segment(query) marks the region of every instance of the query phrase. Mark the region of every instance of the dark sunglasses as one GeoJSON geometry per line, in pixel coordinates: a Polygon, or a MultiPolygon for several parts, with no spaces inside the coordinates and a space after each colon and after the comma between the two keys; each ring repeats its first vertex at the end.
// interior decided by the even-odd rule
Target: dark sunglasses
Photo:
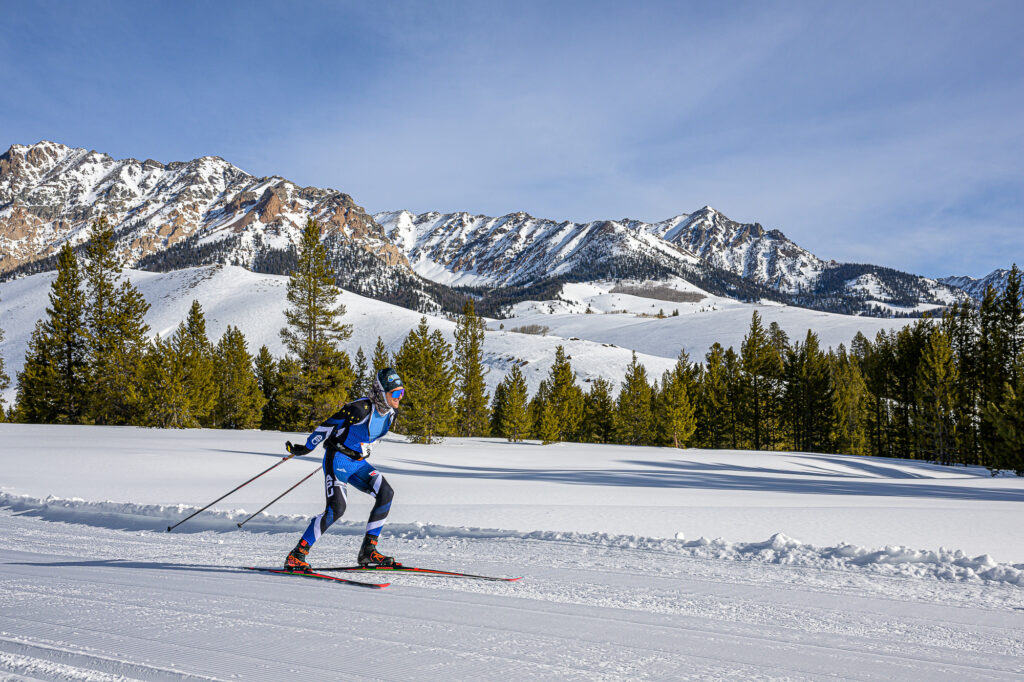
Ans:
{"type": "Polygon", "coordinates": [[[396,399],[401,399],[405,393],[405,389],[400,387],[393,390],[390,395],[396,399]]]}

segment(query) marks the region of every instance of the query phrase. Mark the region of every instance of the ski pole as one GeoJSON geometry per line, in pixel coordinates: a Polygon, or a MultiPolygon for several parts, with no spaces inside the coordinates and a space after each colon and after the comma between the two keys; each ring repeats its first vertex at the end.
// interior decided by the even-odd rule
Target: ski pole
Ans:
{"type": "Polygon", "coordinates": [[[259,510],[252,514],[241,522],[236,523],[239,528],[244,524],[263,511],[282,498],[316,473],[322,470],[322,467],[318,467],[307,475],[284,492],[259,510]]]}
{"type": "Polygon", "coordinates": [[[168,533],[174,528],[195,516],[248,484],[270,471],[284,462],[296,456],[295,454],[290,454],[282,459],[278,462],[259,474],[253,477],[222,496],[173,525],[166,528],[168,533]]]}

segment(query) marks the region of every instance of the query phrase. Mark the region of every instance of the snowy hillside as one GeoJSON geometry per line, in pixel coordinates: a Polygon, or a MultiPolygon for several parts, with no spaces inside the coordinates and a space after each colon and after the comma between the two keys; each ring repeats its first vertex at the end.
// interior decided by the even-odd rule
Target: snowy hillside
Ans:
{"type": "MultiPolygon", "coordinates": [[[[86,680],[486,679],[673,680],[1012,680],[1024,674],[1024,538],[1016,530],[1024,505],[1024,478],[992,478],[985,469],[939,467],[925,463],[828,455],[711,451],[457,439],[435,446],[414,446],[390,435],[374,452],[373,462],[397,491],[380,546],[407,564],[523,579],[512,584],[401,574],[360,574],[359,578],[391,585],[377,591],[243,570],[244,566],[277,566],[324,501],[319,473],[239,531],[235,523],[320,466],[315,455],[289,461],[168,534],[165,528],[279,460],[287,433],[0,424],[0,678],[9,679],[86,680]]],[[[315,565],[351,565],[371,499],[352,491],[346,516],[328,531],[309,554],[315,565]]]]}
{"type": "MultiPolygon", "coordinates": [[[[153,334],[170,335],[185,318],[192,301],[198,299],[206,315],[208,335],[216,341],[229,324],[236,326],[245,334],[253,355],[264,344],[276,357],[285,353],[278,331],[285,326],[287,276],[257,274],[236,266],[211,266],[160,273],[126,271],[152,307],[145,318],[153,334]]],[[[490,393],[515,362],[519,363],[532,393],[548,373],[556,345],[563,344],[582,383],[600,375],[620,382],[631,359],[630,349],[584,339],[571,340],[498,330],[498,323],[490,322],[484,349],[485,377],[490,393]]],[[[22,366],[35,321],[45,314],[48,291],[56,273],[44,273],[0,284],[0,326],[5,332],[5,340],[0,343],[0,351],[11,379],[22,366]]],[[[421,314],[346,291],[338,299],[347,311],[341,322],[352,325],[353,333],[344,346],[353,357],[360,346],[369,359],[379,336],[392,354],[398,350],[409,331],[419,323],[421,314]]],[[[640,361],[659,375],[674,364],[674,355],[641,354],[640,361]]],[[[455,321],[433,316],[428,320],[431,328],[440,329],[453,344],[455,321]]],[[[13,384],[6,395],[9,402],[15,397],[13,384]]]]}
{"type": "MultiPolygon", "coordinates": [[[[749,326],[752,312],[758,309],[766,325],[776,320],[793,340],[802,339],[809,328],[818,333],[826,347],[850,342],[859,330],[872,339],[877,331],[901,326],[908,321],[839,315],[774,304],[744,304],[729,298],[712,296],[679,279],[660,286],[608,282],[565,286],[560,301],[519,303],[510,319],[488,321],[484,353],[488,389],[491,393],[515,361],[520,364],[532,394],[549,371],[555,346],[563,344],[582,385],[598,376],[610,379],[616,387],[623,378],[633,349],[652,376],[658,377],[673,365],[681,347],[686,349],[693,361],[701,361],[713,342],[738,348],[749,326]],[[531,328],[547,335],[515,332],[531,328]],[[663,319],[652,317],[661,310],[670,316],[663,319]],[[689,301],[664,300],[681,296],[689,301]],[[625,289],[642,294],[620,293],[625,289]]],[[[237,326],[246,336],[252,354],[265,344],[275,356],[285,353],[278,333],[285,323],[287,277],[254,273],[237,266],[211,266],[160,273],[127,271],[151,306],[146,321],[154,334],[169,335],[186,316],[192,301],[198,299],[206,315],[208,335],[216,341],[229,325],[237,326]]],[[[6,334],[0,349],[8,373],[13,379],[21,368],[35,322],[45,314],[49,289],[56,273],[43,273],[0,284],[0,326],[6,334]]],[[[353,336],[344,346],[353,357],[359,346],[369,358],[378,336],[393,353],[422,316],[418,313],[346,291],[339,300],[348,310],[342,321],[353,326],[353,336]]],[[[455,322],[443,317],[429,317],[430,326],[441,330],[453,343],[455,322]]],[[[4,397],[13,402],[14,381],[4,397]]]]}
{"type": "Polygon", "coordinates": [[[737,349],[748,331],[753,311],[758,312],[765,327],[776,321],[792,341],[803,341],[808,330],[815,331],[825,348],[845,344],[847,348],[858,332],[873,340],[878,331],[900,328],[913,320],[840,315],[766,302],[755,304],[742,303],[730,298],[708,294],[679,278],[662,283],[638,283],[600,282],[565,285],[558,301],[526,302],[512,307],[512,318],[500,321],[508,329],[534,326],[549,329],[549,334],[564,338],[579,338],[630,348],[645,354],[674,358],[681,348],[686,350],[692,361],[702,361],[714,342],[737,349]]]}

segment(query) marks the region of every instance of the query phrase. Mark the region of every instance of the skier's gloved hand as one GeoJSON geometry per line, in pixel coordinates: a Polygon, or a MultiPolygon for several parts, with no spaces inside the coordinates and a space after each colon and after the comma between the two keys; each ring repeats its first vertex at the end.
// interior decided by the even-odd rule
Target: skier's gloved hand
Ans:
{"type": "Polygon", "coordinates": [[[286,441],[286,450],[289,454],[298,456],[302,456],[311,451],[303,445],[299,444],[293,444],[289,441],[286,441]]]}

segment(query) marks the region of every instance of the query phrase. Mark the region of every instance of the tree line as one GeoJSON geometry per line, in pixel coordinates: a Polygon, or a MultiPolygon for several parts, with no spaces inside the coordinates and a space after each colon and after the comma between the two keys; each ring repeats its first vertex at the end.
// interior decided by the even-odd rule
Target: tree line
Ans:
{"type": "MultiPolygon", "coordinates": [[[[484,321],[467,300],[457,321],[453,345],[423,317],[392,355],[379,337],[369,359],[360,347],[353,360],[340,346],[351,336],[351,327],[340,322],[345,313],[317,222],[307,221],[287,287],[286,325],[280,332],[287,354],[275,358],[264,345],[253,355],[242,333],[231,325],[216,343],[208,339],[203,310],[196,300],[174,333],[149,340],[144,318],[149,307],[137,289],[120,274],[111,228],[102,219],[93,225],[83,265],[67,244],[60,252],[45,317],[36,324],[17,383],[17,398],[5,417],[20,422],[310,430],[349,399],[367,395],[376,369],[394,365],[408,388],[396,429],[418,443],[432,443],[448,436],[493,436],[515,441],[529,439],[656,446],[805,451],[922,459],[947,464],[974,464],[1024,475],[1024,325],[1020,273],[1015,265],[1002,294],[991,289],[979,304],[956,304],[939,319],[922,319],[898,330],[880,331],[873,340],[859,333],[848,348],[822,349],[816,333],[792,342],[777,323],[765,326],[756,310],[739,350],[714,343],[700,363],[681,351],[672,370],[651,378],[634,353],[620,387],[601,377],[581,386],[563,347],[556,347],[553,365],[531,397],[519,362],[513,362],[492,395],[487,394],[483,361],[484,321]]],[[[0,363],[0,390],[10,382],[0,363]]]]}

